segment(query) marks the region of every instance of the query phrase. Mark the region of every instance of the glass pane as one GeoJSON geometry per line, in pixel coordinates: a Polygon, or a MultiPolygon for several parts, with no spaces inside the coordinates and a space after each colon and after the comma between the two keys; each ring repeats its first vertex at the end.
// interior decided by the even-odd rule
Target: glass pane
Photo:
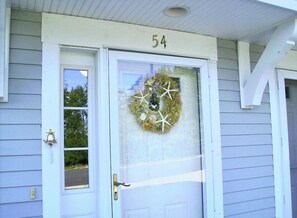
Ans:
{"type": "Polygon", "coordinates": [[[88,147],[88,114],[86,110],[64,110],[64,148],[83,147],[88,147]]]}
{"type": "Polygon", "coordinates": [[[64,153],[65,165],[65,189],[69,189],[88,188],[89,186],[89,178],[88,157],[88,151],[86,150],[78,151],[65,151],[64,153]]]}
{"type": "Polygon", "coordinates": [[[88,71],[84,70],[65,69],[64,72],[64,106],[67,107],[87,107],[87,99],[88,79],[88,71]]]}
{"type": "Polygon", "coordinates": [[[199,218],[203,216],[202,189],[204,181],[202,163],[203,154],[201,152],[199,110],[199,84],[198,69],[185,67],[139,63],[119,62],[119,74],[122,79],[119,83],[120,120],[121,162],[121,181],[132,185],[128,187],[121,187],[122,218],[136,213],[138,217],[162,218],[167,217],[173,218],[178,217],[199,218]],[[135,72],[137,67],[138,76],[131,77],[129,71],[135,72]]]}

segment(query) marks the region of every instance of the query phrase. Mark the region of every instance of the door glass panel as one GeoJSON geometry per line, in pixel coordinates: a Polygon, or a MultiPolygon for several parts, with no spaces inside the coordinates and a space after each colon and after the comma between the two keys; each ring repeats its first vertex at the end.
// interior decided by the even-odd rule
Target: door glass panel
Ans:
{"type": "Polygon", "coordinates": [[[86,147],[88,146],[88,117],[87,110],[69,110],[65,109],[64,112],[64,146],[65,148],[86,147]]]}
{"type": "Polygon", "coordinates": [[[190,67],[171,66],[158,64],[136,63],[121,61],[118,65],[120,80],[119,85],[120,141],[120,167],[121,171],[120,180],[131,185],[127,187],[120,186],[122,217],[175,218],[179,217],[188,218],[198,218],[203,216],[203,202],[202,198],[204,178],[203,173],[200,133],[199,102],[199,69],[190,67]]]}
{"type": "Polygon", "coordinates": [[[64,180],[65,189],[70,189],[89,188],[89,162],[88,129],[88,70],[65,69],[64,72],[64,135],[64,167],[65,171],[64,175],[65,181],[64,180]]]}

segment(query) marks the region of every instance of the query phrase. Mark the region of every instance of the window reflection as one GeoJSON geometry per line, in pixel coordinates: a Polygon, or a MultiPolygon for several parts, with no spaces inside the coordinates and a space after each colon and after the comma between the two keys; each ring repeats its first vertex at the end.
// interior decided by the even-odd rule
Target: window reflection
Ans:
{"type": "Polygon", "coordinates": [[[64,87],[63,91],[64,95],[64,163],[65,189],[72,189],[89,188],[89,162],[88,139],[88,70],[64,69],[64,87]]]}
{"type": "Polygon", "coordinates": [[[64,106],[69,107],[87,107],[87,94],[88,84],[87,71],[85,70],[76,70],[66,69],[64,72],[64,106]]]}
{"type": "Polygon", "coordinates": [[[88,115],[86,110],[65,110],[64,113],[64,146],[65,148],[76,147],[87,147],[88,145],[88,115]]]}
{"type": "Polygon", "coordinates": [[[68,189],[86,188],[89,187],[89,180],[88,159],[88,151],[84,150],[82,151],[65,151],[65,188],[68,189]]]}

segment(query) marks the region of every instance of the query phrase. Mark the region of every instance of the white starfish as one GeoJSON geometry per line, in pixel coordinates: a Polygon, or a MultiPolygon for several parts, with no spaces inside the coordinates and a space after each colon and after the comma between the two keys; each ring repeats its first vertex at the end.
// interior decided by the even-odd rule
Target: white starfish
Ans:
{"type": "Polygon", "coordinates": [[[166,118],[168,117],[168,113],[164,118],[161,112],[159,111],[161,110],[158,111],[161,117],[161,120],[156,121],[156,123],[160,123],[161,121],[162,125],[162,132],[164,132],[165,123],[170,126],[172,125],[168,122],[167,122],[166,118]]]}
{"type": "Polygon", "coordinates": [[[166,91],[160,96],[161,99],[164,95],[168,94],[171,100],[172,100],[172,95],[171,97],[170,92],[175,92],[179,90],[175,89],[170,89],[170,80],[168,83],[168,87],[166,88],[160,87],[166,91]]]}
{"type": "Polygon", "coordinates": [[[147,100],[144,98],[150,94],[148,93],[145,95],[144,96],[141,90],[140,93],[141,96],[134,96],[135,98],[140,99],[140,104],[141,106],[142,102],[144,102],[148,104],[149,104],[147,100]]]}

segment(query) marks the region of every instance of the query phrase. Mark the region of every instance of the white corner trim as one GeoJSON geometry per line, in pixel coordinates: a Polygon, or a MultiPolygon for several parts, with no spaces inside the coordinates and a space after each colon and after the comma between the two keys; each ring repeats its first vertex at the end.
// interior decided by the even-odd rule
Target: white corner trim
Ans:
{"type": "Polygon", "coordinates": [[[57,43],[63,45],[98,48],[102,47],[106,48],[153,53],[174,55],[179,56],[194,57],[213,60],[217,60],[217,39],[213,37],[164,29],[155,28],[143,26],[124,23],[85,18],[70,16],[42,13],[42,42],[57,43]],[[166,39],[166,48],[161,44],[161,40],[164,35],[166,39]],[[155,39],[159,40],[158,47],[153,47],[156,43],[155,39]]]}
{"type": "Polygon", "coordinates": [[[255,67],[250,76],[246,79],[248,69],[243,69],[248,66],[249,63],[246,63],[249,59],[242,59],[249,55],[249,51],[243,43],[238,44],[242,46],[237,49],[241,50],[238,53],[239,64],[241,64],[239,73],[242,80],[240,80],[240,85],[243,99],[242,104],[242,108],[249,108],[254,105],[260,105],[263,93],[269,79],[274,71],[274,69],[280,61],[288,52],[295,44],[295,42],[297,39],[297,19],[293,19],[277,27],[272,37],[268,43],[264,51],[255,67]]]}
{"type": "Polygon", "coordinates": [[[8,1],[0,1],[0,102],[7,102],[8,100],[8,79],[9,57],[9,49],[10,29],[10,16],[11,10],[9,6],[8,1]]]}

